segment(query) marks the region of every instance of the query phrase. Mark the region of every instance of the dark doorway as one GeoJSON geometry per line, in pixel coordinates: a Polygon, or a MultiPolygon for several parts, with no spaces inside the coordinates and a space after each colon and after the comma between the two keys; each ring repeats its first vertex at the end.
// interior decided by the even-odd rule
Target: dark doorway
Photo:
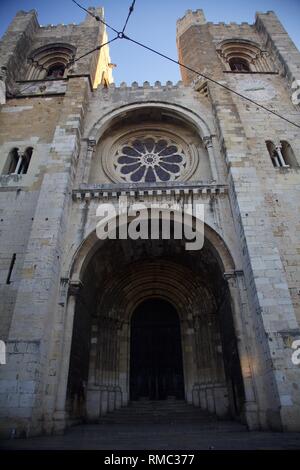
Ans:
{"type": "Polygon", "coordinates": [[[133,315],[131,321],[130,388],[130,396],[132,400],[136,400],[140,398],[144,398],[152,400],[161,400],[173,397],[180,399],[184,398],[184,387],[182,357],[180,326],[179,316],[173,306],[165,300],[157,299],[149,299],[138,306],[133,315]]]}

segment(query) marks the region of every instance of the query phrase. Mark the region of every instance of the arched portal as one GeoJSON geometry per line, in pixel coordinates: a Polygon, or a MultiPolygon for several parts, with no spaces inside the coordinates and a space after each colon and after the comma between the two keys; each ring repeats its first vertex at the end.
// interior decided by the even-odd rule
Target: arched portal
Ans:
{"type": "Polygon", "coordinates": [[[131,318],[130,363],[130,400],[136,400],[143,398],[154,400],[163,400],[170,397],[180,399],[184,399],[184,386],[182,356],[180,320],[175,308],[168,302],[162,299],[157,298],[153,299],[150,298],[142,302],[135,310],[131,318]]]}
{"type": "MultiPolygon", "coordinates": [[[[68,381],[67,402],[66,408],[71,418],[82,418],[92,421],[98,420],[107,412],[127,405],[131,399],[146,395],[160,398],[182,394],[187,402],[223,417],[243,418],[245,409],[245,399],[244,382],[241,371],[241,360],[250,380],[246,357],[240,357],[235,330],[233,304],[228,285],[224,277],[224,266],[221,260],[230,265],[230,256],[222,257],[226,250],[224,242],[207,229],[203,250],[186,252],[184,240],[109,240],[93,243],[87,241],[88,250],[82,246],[84,256],[75,260],[73,275],[80,269],[82,286],[76,298],[74,322],[68,381]],[[147,335],[147,313],[141,314],[140,309],[148,308],[155,299],[159,299],[161,311],[163,303],[179,317],[180,331],[172,336],[177,348],[175,354],[179,354],[181,342],[182,371],[181,380],[179,370],[170,370],[169,379],[179,383],[172,389],[160,384],[156,396],[152,384],[145,388],[145,380],[158,383],[160,379],[154,367],[142,376],[142,390],[132,389],[132,370],[131,339],[132,325],[143,328],[147,335]]],[[[164,371],[165,375],[173,365],[166,363],[164,371]]],[[[159,326],[150,322],[149,329],[153,331],[159,326]]]]}

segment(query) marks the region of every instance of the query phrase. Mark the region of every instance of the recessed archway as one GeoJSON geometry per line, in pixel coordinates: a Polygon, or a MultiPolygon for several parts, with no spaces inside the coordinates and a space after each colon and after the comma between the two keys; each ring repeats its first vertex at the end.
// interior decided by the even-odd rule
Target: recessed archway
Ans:
{"type": "MultiPolygon", "coordinates": [[[[224,269],[222,252],[226,253],[226,246],[214,231],[208,230],[211,239],[206,238],[203,249],[198,252],[187,252],[183,240],[105,240],[94,245],[88,239],[86,254],[74,266],[73,275],[79,272],[83,287],[77,295],[69,376],[67,410],[73,417],[79,410],[82,417],[91,421],[100,419],[107,412],[128,404],[130,399],[130,323],[133,312],[147,300],[158,298],[172,305],[176,310],[180,321],[184,382],[184,397],[186,401],[220,416],[243,417],[245,402],[244,388],[233,318],[232,303],[227,283],[223,278],[224,269]],[[84,407],[75,404],[83,388],[86,392],[84,407]],[[218,241],[215,246],[212,242],[213,238],[218,241]]],[[[223,258],[229,267],[231,259],[229,254],[223,258]]],[[[83,245],[80,251],[84,252],[83,245]]]]}

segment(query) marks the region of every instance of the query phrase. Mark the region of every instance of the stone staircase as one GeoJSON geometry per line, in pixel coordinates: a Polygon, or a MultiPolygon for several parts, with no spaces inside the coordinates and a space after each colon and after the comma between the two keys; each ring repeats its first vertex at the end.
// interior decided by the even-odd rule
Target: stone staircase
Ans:
{"type": "Polygon", "coordinates": [[[99,424],[139,425],[156,424],[187,424],[200,425],[202,428],[215,429],[222,425],[222,427],[227,424],[237,430],[246,430],[245,426],[236,422],[220,420],[214,415],[188,404],[183,400],[172,400],[153,401],[147,400],[134,401],[130,402],[128,406],[109,413],[99,419],[99,424]]]}

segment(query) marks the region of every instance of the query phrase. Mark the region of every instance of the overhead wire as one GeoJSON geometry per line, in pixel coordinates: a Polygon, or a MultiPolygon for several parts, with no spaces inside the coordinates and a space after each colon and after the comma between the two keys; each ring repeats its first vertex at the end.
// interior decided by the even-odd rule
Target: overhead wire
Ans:
{"type": "Polygon", "coordinates": [[[124,31],[125,31],[129,19],[134,10],[135,0],[134,0],[129,8],[129,11],[124,25],[122,31],[118,31],[103,21],[99,16],[95,15],[84,7],[74,0],[70,0],[80,8],[102,23],[114,31],[118,35],[111,40],[95,48],[70,62],[71,64],[94,52],[104,46],[118,39],[125,39],[173,63],[182,67],[200,77],[214,84],[247,101],[261,109],[271,114],[300,129],[300,125],[271,109],[244,95],[224,84],[186,65],[181,62],[166,55],[158,51],[153,48],[142,43],[126,35],[124,31]]]}
{"type": "Polygon", "coordinates": [[[195,74],[204,78],[204,79],[213,83],[249,102],[267,112],[272,114],[281,119],[295,126],[300,129],[300,125],[283,116],[272,109],[268,108],[252,99],[246,96],[210,77],[196,70],[191,67],[187,66],[179,61],[168,56],[142,43],[131,38],[124,34],[123,38],[149,51],[170,61],[190,71],[195,74]]]}
{"type": "Polygon", "coordinates": [[[124,34],[126,28],[130,17],[132,14],[133,13],[136,0],[133,0],[129,8],[128,16],[127,17],[125,23],[123,27],[122,32],[124,34]]]}
{"type": "Polygon", "coordinates": [[[72,65],[73,64],[81,59],[94,52],[101,49],[103,47],[109,44],[118,39],[119,39],[119,36],[117,36],[112,39],[102,44],[91,50],[80,56],[75,59],[71,59],[73,60],[69,61],[68,66],[72,65]]]}
{"type": "Polygon", "coordinates": [[[108,28],[115,32],[117,34],[119,33],[116,29],[104,21],[100,16],[96,15],[89,10],[84,7],[75,0],[70,0],[75,4],[81,9],[87,13],[91,16],[97,21],[102,23],[103,24],[108,28]]]}

